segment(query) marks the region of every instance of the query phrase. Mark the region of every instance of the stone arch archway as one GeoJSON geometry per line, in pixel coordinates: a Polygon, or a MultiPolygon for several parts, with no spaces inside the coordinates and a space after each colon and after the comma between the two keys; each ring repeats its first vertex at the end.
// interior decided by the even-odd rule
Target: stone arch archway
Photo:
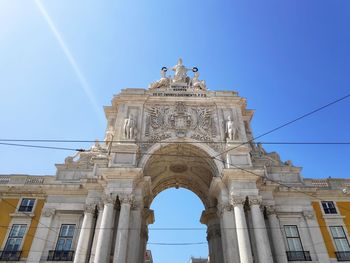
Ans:
{"type": "Polygon", "coordinates": [[[201,216],[200,223],[207,225],[207,237],[210,257],[212,262],[223,262],[223,256],[221,239],[220,222],[217,212],[217,199],[210,194],[210,187],[214,177],[219,177],[223,168],[223,164],[212,157],[216,154],[211,148],[198,142],[187,142],[184,138],[181,142],[170,140],[157,144],[150,148],[140,161],[139,166],[143,172],[143,176],[148,178],[148,183],[149,191],[144,191],[143,203],[145,208],[142,221],[141,246],[141,251],[144,251],[147,243],[148,233],[147,229],[149,224],[153,223],[154,218],[152,210],[148,210],[152,202],[157,195],[168,188],[177,188],[181,187],[189,190],[199,197],[205,208],[201,216]]]}

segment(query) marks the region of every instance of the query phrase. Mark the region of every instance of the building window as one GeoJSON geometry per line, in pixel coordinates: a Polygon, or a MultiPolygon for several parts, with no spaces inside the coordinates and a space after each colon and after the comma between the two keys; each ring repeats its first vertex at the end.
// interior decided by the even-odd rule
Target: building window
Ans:
{"type": "Polygon", "coordinates": [[[55,250],[53,250],[49,251],[48,260],[49,261],[71,261],[73,260],[74,252],[75,251],[71,250],[75,229],[75,225],[71,224],[63,224],[61,227],[55,250]]]}
{"type": "Polygon", "coordinates": [[[21,203],[18,209],[19,212],[32,212],[35,202],[35,199],[23,198],[21,201],[21,203]]]}
{"type": "Polygon", "coordinates": [[[311,259],[309,251],[304,251],[302,245],[298,229],[296,225],[285,225],[284,228],[287,241],[287,243],[289,251],[287,251],[287,256],[289,261],[311,261],[311,259]]]}
{"type": "Polygon", "coordinates": [[[22,240],[26,231],[27,225],[21,224],[14,224],[11,229],[6,243],[3,251],[1,251],[0,258],[0,260],[7,261],[18,261],[20,258],[21,251],[20,250],[22,242],[22,240]]]}
{"type": "Polygon", "coordinates": [[[331,226],[330,229],[336,248],[336,254],[338,261],[349,261],[350,259],[350,248],[346,235],[342,226],[331,226]]]}
{"type": "Polygon", "coordinates": [[[322,206],[325,214],[337,214],[337,209],[336,211],[335,205],[333,201],[322,201],[322,206]]]}

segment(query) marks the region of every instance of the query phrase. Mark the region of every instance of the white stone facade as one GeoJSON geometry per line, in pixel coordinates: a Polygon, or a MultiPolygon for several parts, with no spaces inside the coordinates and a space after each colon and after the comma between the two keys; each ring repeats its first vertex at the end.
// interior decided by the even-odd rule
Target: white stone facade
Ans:
{"type": "MultiPolygon", "coordinates": [[[[114,97],[111,106],[105,107],[107,126],[104,142],[96,142],[92,148],[75,156],[66,158],[64,164],[57,164],[57,175],[52,177],[0,176],[0,191],[3,198],[13,195],[22,195],[29,191],[33,196],[42,195],[46,198],[37,229],[27,258],[22,258],[23,262],[47,262],[50,251],[56,251],[62,225],[74,225],[74,236],[66,238],[64,242],[71,242],[70,248],[74,253],[71,261],[78,263],[89,262],[108,263],[143,263],[148,236],[148,226],[154,222],[154,212],[149,209],[152,201],[159,192],[171,187],[183,187],[191,190],[201,199],[205,207],[200,221],[208,227],[207,235],[210,263],[271,263],[284,263],[298,257],[324,263],[335,261],[329,256],[312,202],[319,202],[319,198],[330,198],[328,191],[332,192],[332,200],[348,201],[347,180],[331,187],[326,180],[313,181],[304,180],[300,174],[301,168],[293,166],[290,161],[282,162],[277,153],[267,153],[262,146],[254,144],[250,127],[253,111],[246,108],[246,100],[233,91],[208,91],[204,81],[198,80],[198,70],[193,68],[194,78],[187,76],[188,69],[179,62],[173,69],[175,76],[166,76],[167,68],[162,68],[162,78],[147,89],[126,89],[114,97]],[[284,226],[295,226],[300,230],[298,239],[303,248],[300,252],[289,246],[284,226]]],[[[331,220],[344,225],[341,218],[331,220]]]]}

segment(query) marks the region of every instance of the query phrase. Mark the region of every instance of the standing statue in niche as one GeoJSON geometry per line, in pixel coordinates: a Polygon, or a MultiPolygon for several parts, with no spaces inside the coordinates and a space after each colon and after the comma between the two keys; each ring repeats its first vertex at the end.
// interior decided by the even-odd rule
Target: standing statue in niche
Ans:
{"type": "Polygon", "coordinates": [[[106,133],[106,135],[104,139],[105,144],[107,149],[108,154],[110,154],[111,149],[114,136],[114,133],[111,126],[106,133]]]}
{"type": "Polygon", "coordinates": [[[237,139],[237,132],[236,128],[234,124],[234,122],[231,118],[231,116],[228,116],[228,118],[225,124],[225,128],[226,138],[231,141],[237,139]]]}
{"type": "Polygon", "coordinates": [[[173,82],[186,82],[187,75],[187,71],[188,71],[192,70],[187,68],[182,64],[182,60],[183,59],[179,58],[177,65],[176,65],[171,69],[176,72],[175,73],[174,75],[173,82]]]}
{"type": "Polygon", "coordinates": [[[131,140],[135,138],[136,132],[136,123],[134,119],[133,120],[133,115],[130,114],[128,118],[125,119],[124,124],[124,133],[125,139],[129,139],[131,140]]]}

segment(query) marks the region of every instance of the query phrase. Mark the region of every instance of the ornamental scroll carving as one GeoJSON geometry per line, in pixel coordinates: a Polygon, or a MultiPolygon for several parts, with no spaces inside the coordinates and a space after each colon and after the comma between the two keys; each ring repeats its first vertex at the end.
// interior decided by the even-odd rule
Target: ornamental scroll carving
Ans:
{"type": "Polygon", "coordinates": [[[179,138],[186,137],[201,141],[205,141],[211,147],[218,151],[222,149],[217,148],[220,145],[213,143],[217,133],[216,124],[214,116],[214,105],[204,105],[197,106],[187,105],[183,102],[178,102],[173,105],[157,105],[146,108],[146,127],[144,136],[148,138],[147,143],[143,145],[144,149],[150,147],[152,143],[155,143],[162,140],[175,137],[179,138]]]}

